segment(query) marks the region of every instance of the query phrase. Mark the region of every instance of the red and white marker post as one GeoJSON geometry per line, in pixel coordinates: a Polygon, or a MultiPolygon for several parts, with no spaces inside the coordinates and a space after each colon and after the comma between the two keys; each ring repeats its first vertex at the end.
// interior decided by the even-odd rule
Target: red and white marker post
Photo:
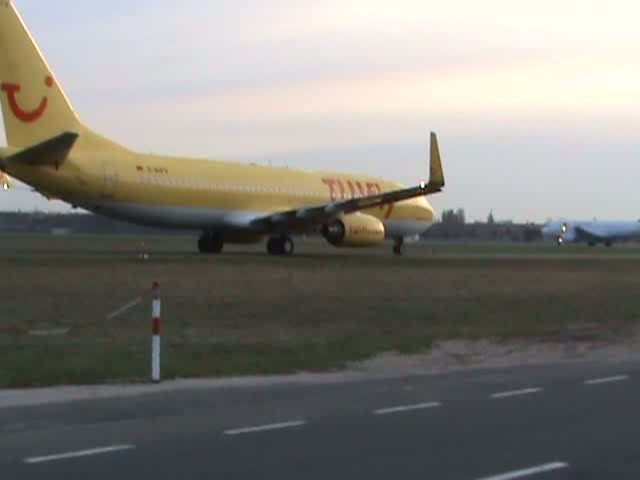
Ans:
{"type": "Polygon", "coordinates": [[[160,286],[158,282],[154,282],[152,289],[152,370],[152,382],[157,383],[161,382],[160,358],[161,348],[160,325],[161,311],[160,286]]]}

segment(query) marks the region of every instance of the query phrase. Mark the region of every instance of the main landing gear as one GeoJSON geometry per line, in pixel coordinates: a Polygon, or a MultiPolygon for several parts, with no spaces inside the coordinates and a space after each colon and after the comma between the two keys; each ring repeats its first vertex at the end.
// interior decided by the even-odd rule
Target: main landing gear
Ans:
{"type": "Polygon", "coordinates": [[[224,237],[223,233],[219,232],[211,231],[205,231],[199,239],[198,242],[198,246],[200,253],[207,254],[219,254],[222,252],[224,245],[224,237]]]}
{"type": "Polygon", "coordinates": [[[403,253],[404,242],[404,238],[400,237],[401,238],[397,238],[394,242],[393,251],[394,255],[399,256],[401,256],[403,253]]]}
{"type": "Polygon", "coordinates": [[[282,236],[272,237],[268,240],[267,245],[267,250],[269,255],[288,256],[292,255],[294,252],[294,241],[288,236],[284,235],[282,236]]]}

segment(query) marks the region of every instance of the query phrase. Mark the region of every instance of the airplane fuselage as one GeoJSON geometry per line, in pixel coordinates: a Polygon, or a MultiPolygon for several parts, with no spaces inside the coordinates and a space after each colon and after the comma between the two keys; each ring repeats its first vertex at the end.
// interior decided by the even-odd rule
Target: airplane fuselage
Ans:
{"type": "MultiPolygon", "coordinates": [[[[56,198],[96,213],[145,225],[198,230],[213,228],[251,231],[250,220],[265,214],[297,208],[311,207],[329,202],[391,191],[400,188],[399,184],[375,177],[331,172],[310,172],[287,168],[238,163],[136,154],[127,150],[114,156],[111,152],[71,156],[58,168],[51,166],[34,167],[11,163],[6,167],[9,174],[33,187],[49,198],[56,198]]],[[[409,236],[424,233],[434,221],[434,212],[424,196],[362,211],[381,220],[389,237],[409,236]]],[[[7,156],[14,152],[4,148],[0,154],[7,156]]]]}

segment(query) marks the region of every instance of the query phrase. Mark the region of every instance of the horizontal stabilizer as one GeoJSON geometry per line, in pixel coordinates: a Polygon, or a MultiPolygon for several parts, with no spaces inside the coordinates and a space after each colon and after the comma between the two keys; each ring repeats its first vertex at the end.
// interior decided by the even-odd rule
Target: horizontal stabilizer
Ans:
{"type": "Polygon", "coordinates": [[[592,225],[588,227],[580,225],[575,228],[577,235],[580,240],[589,241],[602,241],[606,240],[610,236],[614,236],[610,233],[606,232],[604,228],[597,228],[597,226],[592,225]]]}
{"type": "Polygon", "coordinates": [[[9,157],[4,161],[7,163],[21,163],[33,166],[60,166],[66,159],[70,151],[78,138],[78,134],[70,132],[66,132],[58,136],[27,148],[9,157]]]}

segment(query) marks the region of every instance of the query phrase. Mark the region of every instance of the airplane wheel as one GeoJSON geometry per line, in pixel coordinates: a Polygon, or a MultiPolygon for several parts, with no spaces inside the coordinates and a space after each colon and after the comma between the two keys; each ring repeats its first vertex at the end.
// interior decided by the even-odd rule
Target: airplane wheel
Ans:
{"type": "Polygon", "coordinates": [[[283,240],[283,254],[287,256],[293,255],[295,248],[293,240],[289,237],[285,237],[283,240]]]}
{"type": "Polygon", "coordinates": [[[401,238],[396,240],[393,247],[393,251],[394,255],[399,256],[401,256],[403,253],[404,239],[401,238]]]}
{"type": "Polygon", "coordinates": [[[207,244],[205,239],[204,236],[201,236],[198,240],[198,249],[200,253],[206,253],[207,251],[207,244]]]}
{"type": "Polygon", "coordinates": [[[283,246],[280,238],[276,237],[273,237],[268,240],[267,245],[267,250],[268,254],[274,256],[283,254],[283,246]]]}
{"type": "Polygon", "coordinates": [[[286,236],[280,237],[273,237],[268,240],[267,245],[267,250],[270,255],[287,256],[291,256],[294,252],[294,242],[290,237],[286,236]]]}
{"type": "Polygon", "coordinates": [[[198,248],[200,253],[207,254],[219,254],[222,252],[224,245],[224,238],[223,234],[216,232],[206,232],[198,239],[198,248]]]}

